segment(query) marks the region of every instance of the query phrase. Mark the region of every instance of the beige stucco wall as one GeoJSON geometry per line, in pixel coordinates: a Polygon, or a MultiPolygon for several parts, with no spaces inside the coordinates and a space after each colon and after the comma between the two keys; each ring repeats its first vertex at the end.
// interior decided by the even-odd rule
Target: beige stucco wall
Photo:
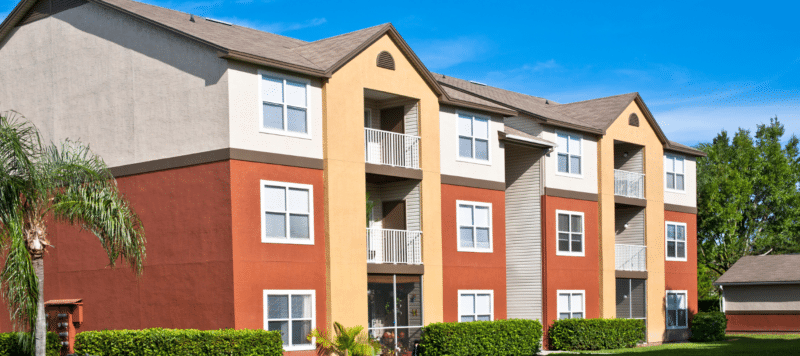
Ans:
{"type": "Polygon", "coordinates": [[[614,139],[644,146],[645,196],[647,200],[645,211],[645,243],[647,247],[647,324],[648,342],[657,342],[663,339],[665,328],[665,317],[664,302],[665,290],[663,176],[663,146],[652,128],[646,120],[641,120],[639,127],[629,126],[627,118],[634,112],[640,117],[644,117],[637,104],[633,101],[620,115],[598,142],[599,151],[598,169],[601,173],[599,184],[599,196],[601,231],[601,317],[606,318],[614,318],[616,313],[615,256],[615,225],[614,164],[614,139]]]}
{"type": "Polygon", "coordinates": [[[0,104],[0,110],[16,110],[23,114],[41,130],[46,141],[68,139],[85,141],[110,167],[224,148],[228,143],[228,115],[226,61],[217,57],[211,49],[96,5],[89,3],[15,29],[9,38],[0,45],[0,104]]]}
{"type": "MultiPolygon", "coordinates": [[[[672,152],[665,152],[665,159],[667,154],[679,156],[684,158],[685,178],[684,176],[685,191],[681,192],[671,191],[664,190],[664,203],[692,207],[696,207],[696,158],[691,156],[684,155],[672,152]]],[[[666,184],[666,180],[664,180],[664,184],[666,184]]]]}
{"type": "Polygon", "coordinates": [[[480,112],[446,106],[442,106],[439,113],[441,139],[440,137],[441,173],[447,175],[500,182],[505,182],[505,161],[503,148],[499,141],[498,131],[503,131],[503,117],[493,116],[480,112]],[[490,118],[489,127],[489,162],[477,162],[472,160],[460,158],[458,154],[458,132],[457,121],[459,112],[482,116],[490,118]]]}
{"type": "Polygon", "coordinates": [[[728,285],[724,286],[724,306],[726,312],[800,312],[800,284],[792,284],[790,285],[750,285],[736,286],[728,285]]]}
{"type": "Polygon", "coordinates": [[[322,159],[322,85],[320,80],[271,70],[262,70],[262,72],[271,73],[277,77],[283,77],[289,79],[299,78],[303,81],[308,81],[307,92],[307,116],[310,138],[296,137],[260,131],[262,117],[260,109],[262,104],[259,88],[261,77],[258,66],[236,61],[231,61],[227,72],[229,105],[230,129],[230,146],[234,148],[322,159]]]}
{"type": "MultiPolygon", "coordinates": [[[[582,138],[582,175],[578,176],[559,173],[557,167],[558,157],[556,148],[545,157],[545,187],[579,192],[597,194],[598,192],[598,164],[598,140],[594,135],[567,130],[546,125],[543,129],[540,137],[551,142],[557,142],[557,136],[556,132],[563,132],[573,134],[579,134],[582,138]]],[[[613,163],[611,168],[613,172],[613,163]]]]}
{"type": "Polygon", "coordinates": [[[365,198],[364,128],[363,124],[364,92],[366,88],[419,99],[421,148],[420,156],[423,179],[421,185],[424,278],[423,283],[423,311],[425,324],[443,320],[442,303],[443,299],[441,233],[441,199],[439,149],[439,100],[388,36],[384,36],[367,48],[335,73],[323,87],[323,146],[325,170],[325,199],[327,260],[328,320],[341,322],[345,325],[365,325],[368,321],[366,243],[364,217],[366,213],[365,198]],[[394,58],[396,67],[394,71],[376,67],[376,57],[382,51],[388,51],[394,58]]]}

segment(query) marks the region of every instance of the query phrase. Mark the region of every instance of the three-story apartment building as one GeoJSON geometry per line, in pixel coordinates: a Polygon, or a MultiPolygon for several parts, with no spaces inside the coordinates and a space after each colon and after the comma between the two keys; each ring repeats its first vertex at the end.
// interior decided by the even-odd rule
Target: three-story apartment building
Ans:
{"type": "Polygon", "coordinates": [[[22,111],[50,140],[80,139],[104,158],[146,226],[148,259],[141,280],[123,269],[109,270],[101,247],[85,232],[55,224],[49,230],[54,246],[45,261],[45,299],[83,298],[85,316],[82,330],[159,327],[213,329],[224,328],[262,328],[282,331],[285,350],[293,354],[311,354],[315,345],[305,337],[312,328],[326,328],[335,321],[348,325],[362,325],[388,349],[407,350],[427,323],[521,318],[540,319],[546,327],[561,318],[640,318],[646,320],[648,343],[687,338],[689,316],[696,311],[696,236],[695,159],[703,153],[668,140],[637,93],[564,104],[430,72],[389,23],[311,43],[127,0],[23,0],[0,26],[0,82],[16,84],[0,87],[0,108],[22,111]]]}

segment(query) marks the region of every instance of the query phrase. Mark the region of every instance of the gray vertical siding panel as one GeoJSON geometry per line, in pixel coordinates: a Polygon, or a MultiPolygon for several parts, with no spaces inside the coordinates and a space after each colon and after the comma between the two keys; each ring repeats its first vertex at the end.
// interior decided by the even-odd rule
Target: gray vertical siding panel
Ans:
{"type": "Polygon", "coordinates": [[[615,220],[616,242],[617,244],[640,245],[645,245],[645,215],[644,208],[640,207],[632,207],[630,208],[619,208],[615,209],[615,220]],[[628,223],[628,228],[623,227],[625,223],[628,223]]]}
{"type": "Polygon", "coordinates": [[[405,128],[405,134],[409,135],[418,136],[418,105],[415,101],[415,103],[407,104],[404,106],[405,114],[404,120],[405,128]]]}
{"type": "Polygon", "coordinates": [[[506,237],[507,293],[507,318],[542,319],[542,303],[541,218],[541,158],[544,153],[540,150],[512,145],[505,145],[506,178],[506,237]]]}

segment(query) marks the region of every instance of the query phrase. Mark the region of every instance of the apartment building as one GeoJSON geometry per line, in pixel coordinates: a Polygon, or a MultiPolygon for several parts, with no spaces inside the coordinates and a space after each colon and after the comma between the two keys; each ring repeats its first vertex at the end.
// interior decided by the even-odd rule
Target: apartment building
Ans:
{"type": "MultiPolygon", "coordinates": [[[[315,345],[304,336],[313,328],[326,328],[335,321],[348,325],[362,325],[388,348],[405,352],[428,323],[521,318],[540,319],[546,327],[559,318],[640,318],[646,320],[648,343],[687,338],[690,316],[697,311],[695,159],[703,153],[668,140],[637,93],[565,104],[430,72],[390,23],[311,43],[128,0],[23,0],[0,26],[0,82],[16,84],[0,86],[0,109],[16,109],[35,123],[47,140],[80,139],[105,159],[146,226],[148,260],[140,280],[123,268],[108,270],[103,251],[89,233],[56,224],[49,229],[54,247],[45,260],[45,299],[83,298],[85,330],[159,327],[208,329],[241,328],[281,330],[285,350],[293,355],[312,354],[315,345]]],[[[0,329],[8,330],[7,314],[2,314],[0,329]]]]}

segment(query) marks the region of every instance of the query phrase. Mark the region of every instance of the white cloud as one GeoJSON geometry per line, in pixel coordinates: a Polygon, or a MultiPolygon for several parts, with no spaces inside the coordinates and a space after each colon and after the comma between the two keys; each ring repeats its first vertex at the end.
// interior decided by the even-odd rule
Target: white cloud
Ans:
{"type": "Polygon", "coordinates": [[[324,24],[328,21],[324,18],[315,18],[301,22],[287,23],[283,22],[258,25],[252,27],[266,32],[274,33],[278,34],[307,28],[319,26],[324,24]]]}

